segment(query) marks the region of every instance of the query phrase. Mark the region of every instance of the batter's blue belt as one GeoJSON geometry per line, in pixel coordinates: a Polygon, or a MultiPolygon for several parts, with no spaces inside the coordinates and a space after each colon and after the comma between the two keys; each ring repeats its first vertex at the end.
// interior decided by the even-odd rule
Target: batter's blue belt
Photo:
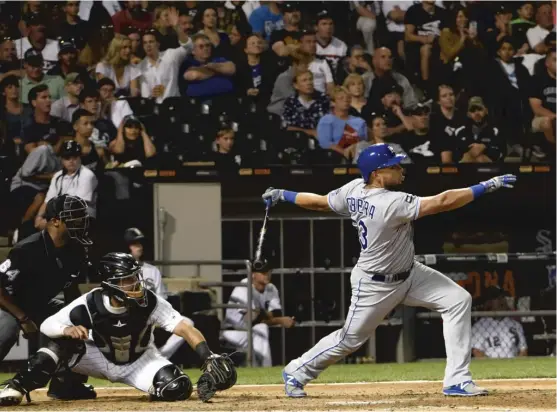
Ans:
{"type": "Polygon", "coordinates": [[[406,280],[410,275],[413,267],[413,264],[410,269],[407,271],[401,272],[397,274],[389,275],[374,274],[372,273],[370,277],[372,281],[382,282],[387,283],[393,283],[406,280]]]}

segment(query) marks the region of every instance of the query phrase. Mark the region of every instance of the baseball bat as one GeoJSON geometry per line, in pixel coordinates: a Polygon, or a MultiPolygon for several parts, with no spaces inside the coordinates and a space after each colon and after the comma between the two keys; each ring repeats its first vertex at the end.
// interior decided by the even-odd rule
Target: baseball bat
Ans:
{"type": "Polygon", "coordinates": [[[262,226],[260,230],[259,235],[258,242],[255,254],[255,259],[253,265],[253,270],[260,270],[263,268],[264,262],[261,257],[262,253],[263,244],[267,228],[267,224],[269,217],[270,204],[268,204],[265,210],[265,214],[262,226]]]}

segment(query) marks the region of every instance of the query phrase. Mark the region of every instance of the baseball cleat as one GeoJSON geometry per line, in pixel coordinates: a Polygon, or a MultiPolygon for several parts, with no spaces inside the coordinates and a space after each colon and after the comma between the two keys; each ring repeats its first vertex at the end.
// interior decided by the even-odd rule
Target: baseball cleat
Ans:
{"type": "Polygon", "coordinates": [[[443,394],[447,396],[480,396],[487,395],[488,391],[484,388],[477,386],[473,381],[469,380],[459,384],[450,386],[450,387],[443,388],[443,394]]]}
{"type": "Polygon", "coordinates": [[[0,393],[0,406],[14,406],[19,405],[22,401],[24,395],[22,391],[16,388],[18,385],[8,381],[5,386],[0,393]]]}
{"type": "Polygon", "coordinates": [[[283,370],[282,373],[283,380],[285,384],[285,392],[288,397],[297,398],[301,398],[308,396],[304,390],[304,386],[299,382],[291,375],[287,373],[283,370]]]}

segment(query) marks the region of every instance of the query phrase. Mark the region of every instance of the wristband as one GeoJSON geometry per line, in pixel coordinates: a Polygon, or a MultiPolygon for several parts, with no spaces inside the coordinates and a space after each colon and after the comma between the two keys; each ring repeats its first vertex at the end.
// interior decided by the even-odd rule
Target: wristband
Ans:
{"type": "Polygon", "coordinates": [[[471,189],[473,193],[474,199],[476,199],[482,195],[486,193],[486,188],[485,186],[481,184],[476,184],[478,185],[471,186],[470,189],[471,189]]]}
{"type": "Polygon", "coordinates": [[[296,192],[284,190],[283,195],[284,201],[292,203],[295,203],[295,200],[298,193],[296,192]]]}
{"type": "Polygon", "coordinates": [[[208,342],[204,341],[200,343],[195,347],[195,352],[196,352],[203,362],[213,354],[209,348],[207,343],[208,342]]]}

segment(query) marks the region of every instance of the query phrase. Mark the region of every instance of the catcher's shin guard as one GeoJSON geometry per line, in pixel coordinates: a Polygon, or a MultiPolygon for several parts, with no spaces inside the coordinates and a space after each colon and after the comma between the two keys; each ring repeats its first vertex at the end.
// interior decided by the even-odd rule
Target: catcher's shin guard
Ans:
{"type": "Polygon", "coordinates": [[[188,376],[183,373],[175,364],[170,364],[161,368],[154,376],[152,390],[150,398],[153,401],[174,401],[187,400],[191,395],[193,388],[192,383],[188,376]]]}

